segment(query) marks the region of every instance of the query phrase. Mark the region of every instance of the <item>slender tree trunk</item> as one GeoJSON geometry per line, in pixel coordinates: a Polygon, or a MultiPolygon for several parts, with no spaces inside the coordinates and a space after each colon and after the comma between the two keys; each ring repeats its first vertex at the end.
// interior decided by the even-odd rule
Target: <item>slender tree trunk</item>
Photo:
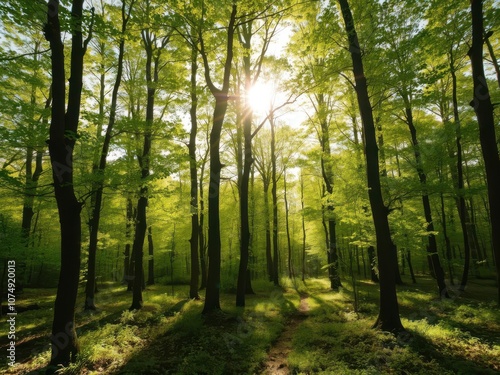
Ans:
{"type": "Polygon", "coordinates": [[[74,361],[79,350],[75,324],[75,309],[80,271],[81,253],[81,203],[76,199],[73,182],[73,153],[78,128],[83,82],[83,59],[88,41],[84,42],[81,30],[83,7],[83,0],[73,0],[71,13],[72,23],[71,31],[72,39],[68,103],[66,111],[66,88],[64,46],[61,37],[61,30],[59,18],[59,1],[53,0],[48,2],[47,21],[44,30],[46,39],[50,42],[51,56],[52,92],[51,124],[48,144],[54,184],[54,190],[58,209],[61,235],[61,263],[58,287],[55,301],[51,340],[51,366],[68,365],[70,361],[74,361]]]}
{"type": "Polygon", "coordinates": [[[417,283],[414,272],[411,259],[411,255],[410,250],[407,250],[406,255],[407,260],[410,273],[413,284],[415,284],[417,283]]]}
{"type": "Polygon", "coordinates": [[[407,98],[405,98],[406,106],[405,111],[407,124],[409,128],[413,147],[417,171],[420,183],[423,190],[422,197],[421,196],[424,210],[424,214],[427,224],[426,229],[428,233],[428,243],[427,250],[429,263],[432,273],[436,278],[438,286],[438,292],[440,297],[449,297],[446,286],[444,272],[441,265],[437,246],[437,242],[434,233],[435,232],[429,197],[427,191],[427,175],[423,169],[419,144],[417,136],[417,131],[413,119],[412,109],[407,98]]]}
{"type": "Polygon", "coordinates": [[[152,143],[152,127],[154,119],[154,110],[156,90],[156,83],[158,82],[159,62],[160,52],[153,56],[154,49],[153,34],[150,30],[146,29],[142,31],[142,38],[144,43],[146,54],[146,72],[147,92],[146,119],[143,142],[142,154],[138,156],[139,165],[141,170],[141,179],[143,182],[139,192],[139,196],[137,206],[135,226],[133,246],[132,250],[134,263],[134,275],[132,291],[133,293],[130,310],[134,310],[141,309],[143,304],[142,292],[144,287],[145,281],[143,266],[143,248],[146,235],[147,225],[147,212],[149,188],[146,181],[150,175],[150,163],[152,143]]]}
{"type": "Polygon", "coordinates": [[[199,194],[200,198],[199,203],[200,207],[199,222],[199,252],[201,273],[201,277],[200,290],[206,288],[207,274],[207,267],[206,263],[207,255],[207,246],[205,238],[204,225],[205,214],[204,203],[203,182],[205,161],[204,160],[201,170],[199,184],[199,194]]]}
{"type": "Polygon", "coordinates": [[[270,227],[271,223],[270,223],[269,200],[269,191],[270,183],[267,177],[263,176],[264,206],[265,224],[266,246],[266,258],[267,270],[268,276],[270,281],[273,281],[273,267],[272,250],[271,231],[270,227]]]}
{"type": "Polygon", "coordinates": [[[301,266],[302,272],[302,279],[303,283],[305,281],[306,265],[306,233],[305,218],[305,214],[304,209],[305,211],[304,198],[304,183],[302,174],[302,170],[301,172],[300,181],[301,203],[301,210],[302,232],[302,262],[301,266]]]}
{"type": "Polygon", "coordinates": [[[188,146],[189,151],[190,171],[190,196],[191,218],[190,256],[191,263],[190,284],[190,299],[200,299],[198,292],[199,278],[200,271],[198,251],[200,240],[200,234],[198,208],[198,198],[196,148],[196,139],[198,126],[197,121],[197,107],[198,103],[197,88],[197,74],[198,66],[197,59],[198,55],[197,48],[197,43],[193,43],[191,51],[191,106],[190,111],[191,125],[190,138],[188,146]]]}
{"type": "MultiPolygon", "coordinates": [[[[84,308],[87,310],[95,310],[94,294],[96,289],[95,285],[96,273],[95,265],[98,240],[98,234],[100,222],[104,184],[104,173],[107,163],[107,158],[111,142],[113,128],[115,123],[119,88],[121,84],[123,69],[123,59],[125,48],[125,40],[124,36],[132,7],[133,0],[129,8],[128,13],[126,11],[125,0],[122,0],[122,25],[117,67],[117,72],[113,88],[109,118],[101,151],[93,167],[93,171],[96,181],[93,185],[93,194],[91,197],[91,216],[89,220],[90,233],[89,238],[89,247],[87,280],[85,293],[86,295],[84,308]]],[[[104,74],[101,77],[100,110],[100,117],[103,121],[104,113],[104,94],[105,79],[104,74]]],[[[103,125],[101,125],[98,134],[99,137],[103,125]]]]}
{"type": "Polygon", "coordinates": [[[147,285],[154,285],[155,283],[154,266],[154,245],[152,231],[152,227],[150,224],[148,227],[148,233],[147,237],[148,241],[148,278],[147,285]]]}
{"type": "MultiPolygon", "coordinates": [[[[452,257],[451,244],[450,239],[448,235],[447,222],[447,217],[445,207],[444,194],[441,192],[440,196],[441,206],[442,225],[443,231],[443,235],[445,240],[446,258],[448,265],[448,269],[450,280],[450,284],[454,286],[454,275],[452,261],[452,257]]],[[[441,172],[440,175],[441,177],[441,172]]]]}
{"type": "Polygon", "coordinates": [[[236,4],[233,5],[227,32],[226,60],[224,66],[222,90],[215,87],[210,76],[210,67],[204,45],[203,38],[200,38],[201,54],[204,62],[205,72],[205,77],[210,90],[215,99],[215,106],[213,116],[213,124],[210,136],[210,179],[208,203],[208,255],[209,259],[207,283],[205,303],[202,313],[206,314],[220,309],[220,281],[221,259],[220,216],[219,210],[220,200],[220,177],[222,166],[220,159],[220,141],[222,128],[228,104],[228,96],[233,53],[233,43],[237,10],[236,4]]]}
{"type": "Polygon", "coordinates": [[[361,51],[351,11],[347,0],[339,0],[340,5],[345,24],[346,31],[349,41],[349,49],[351,54],[359,107],[362,119],[365,139],[365,148],[369,197],[376,235],[380,285],[380,302],[379,315],[375,325],[383,330],[395,332],[404,330],[400,320],[395,281],[396,253],[395,247],[392,241],[389,227],[388,216],[389,212],[383,201],[380,180],[378,150],[372,109],[369,98],[366,78],[364,72],[361,51]]]}
{"type": "Polygon", "coordinates": [[[479,132],[480,140],[486,173],[490,214],[490,219],[492,230],[492,237],[498,284],[498,296],[497,301],[500,306],[500,193],[500,160],[498,151],[497,140],[495,133],[495,123],[493,113],[493,108],[484,72],[483,61],[483,21],[482,0],[471,0],[472,28],[472,46],[468,53],[471,60],[473,81],[474,81],[474,98],[471,103],[475,110],[479,126],[479,132]]]}
{"type": "Polygon", "coordinates": [[[276,154],[275,125],[275,121],[274,116],[272,113],[270,117],[271,133],[271,159],[272,163],[271,180],[271,191],[273,212],[272,227],[272,241],[273,255],[272,280],[275,286],[279,286],[279,260],[278,237],[278,215],[277,192],[277,171],[276,154]]]}
{"type": "Polygon", "coordinates": [[[287,237],[288,257],[287,262],[288,270],[288,274],[290,279],[293,279],[294,275],[292,263],[292,249],[290,233],[289,220],[289,207],[287,195],[286,169],[284,172],[284,193],[285,215],[286,233],[287,237]]]}

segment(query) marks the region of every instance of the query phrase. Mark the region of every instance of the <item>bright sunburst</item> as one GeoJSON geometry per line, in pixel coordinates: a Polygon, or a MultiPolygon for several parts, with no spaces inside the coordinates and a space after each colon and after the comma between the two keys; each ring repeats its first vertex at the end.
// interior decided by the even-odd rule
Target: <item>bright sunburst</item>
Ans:
{"type": "Polygon", "coordinates": [[[274,87],[269,83],[264,83],[258,82],[252,86],[248,93],[247,98],[251,107],[254,112],[267,112],[275,98],[276,94],[274,87]]]}

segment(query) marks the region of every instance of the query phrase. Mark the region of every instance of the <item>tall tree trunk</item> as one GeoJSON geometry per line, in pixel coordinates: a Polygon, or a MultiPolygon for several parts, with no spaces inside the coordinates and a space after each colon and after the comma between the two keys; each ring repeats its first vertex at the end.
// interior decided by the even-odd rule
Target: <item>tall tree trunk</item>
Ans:
{"type": "Polygon", "coordinates": [[[51,120],[48,143],[54,184],[54,191],[58,209],[61,235],[61,263],[58,286],[54,308],[51,341],[51,366],[68,365],[70,361],[74,361],[79,350],[75,324],[75,307],[80,273],[81,253],[81,212],[82,204],[76,199],[73,182],[73,153],[78,129],[83,81],[83,59],[88,41],[84,42],[81,30],[83,7],[83,0],[73,0],[71,12],[71,29],[72,39],[68,101],[66,111],[66,88],[64,46],[61,37],[61,30],[59,18],[59,1],[49,0],[47,12],[47,22],[44,29],[45,35],[50,44],[51,54],[52,96],[51,120]]]}
{"type": "MultiPolygon", "coordinates": [[[[84,308],[87,310],[95,310],[94,294],[96,289],[95,285],[96,273],[95,265],[98,240],[98,234],[100,222],[104,184],[104,173],[107,163],[107,158],[111,142],[113,128],[115,123],[119,88],[121,84],[123,69],[123,59],[125,48],[125,34],[127,25],[134,0],[132,0],[128,11],[126,11],[125,0],[123,0],[121,9],[122,21],[121,35],[117,66],[117,71],[112,93],[110,112],[105,135],[101,151],[93,168],[93,174],[95,178],[95,182],[93,186],[94,193],[91,197],[91,215],[89,221],[90,232],[89,241],[89,246],[88,265],[85,303],[84,308]]],[[[102,120],[104,116],[104,93],[105,79],[104,74],[101,77],[100,110],[99,113],[102,120]]],[[[103,126],[101,126],[98,132],[98,137],[103,126]]]]}
{"type": "Polygon", "coordinates": [[[131,244],[130,242],[133,217],[133,205],[131,197],[127,197],[126,212],[126,226],[125,235],[126,241],[124,253],[124,263],[123,268],[124,266],[123,278],[122,283],[129,285],[132,278],[129,272],[130,270],[131,256],[130,251],[131,253],[131,244]]]}
{"type": "Polygon", "coordinates": [[[141,174],[142,185],[139,191],[139,196],[137,204],[134,238],[132,251],[134,264],[133,295],[130,310],[141,309],[143,303],[142,292],[145,280],[143,266],[143,248],[146,235],[147,225],[147,212],[149,188],[146,181],[150,175],[150,165],[152,142],[152,127],[154,119],[154,110],[156,90],[156,83],[158,82],[159,62],[160,52],[153,56],[155,47],[153,38],[156,38],[148,28],[142,31],[142,37],[146,53],[146,71],[147,93],[146,116],[142,152],[138,157],[141,174]]]}
{"type": "Polygon", "coordinates": [[[455,200],[458,211],[464,244],[464,251],[465,259],[463,272],[460,285],[460,290],[465,290],[468,278],[470,263],[470,249],[468,229],[467,223],[470,221],[464,196],[463,158],[461,139],[461,122],[458,109],[457,88],[457,81],[455,63],[453,52],[451,50],[449,54],[450,60],[450,73],[452,77],[452,99],[454,119],[455,135],[455,141],[457,157],[456,162],[456,167],[451,166],[450,169],[452,178],[456,187],[456,196],[455,200]]]}
{"type": "Polygon", "coordinates": [[[272,244],[273,252],[272,275],[272,280],[275,286],[279,286],[279,260],[278,237],[278,216],[277,193],[277,168],[276,157],[275,122],[274,115],[272,112],[269,118],[271,129],[271,159],[272,163],[271,180],[271,191],[273,212],[272,225],[272,244]]]}
{"type": "Polygon", "coordinates": [[[480,140],[486,173],[490,214],[490,219],[492,230],[492,238],[498,283],[498,295],[497,301],[500,306],[500,193],[500,160],[498,152],[497,139],[495,133],[495,123],[493,113],[493,109],[487,83],[484,72],[483,61],[483,21],[482,0],[471,0],[472,30],[472,46],[468,53],[471,60],[473,80],[474,82],[474,98],[471,102],[476,114],[479,126],[479,132],[480,140]]]}
{"type": "MultiPolygon", "coordinates": [[[[245,294],[249,286],[251,290],[251,285],[246,285],[250,280],[248,269],[250,239],[251,235],[250,231],[249,212],[249,186],[251,167],[253,162],[252,143],[252,123],[253,115],[251,107],[249,103],[245,103],[243,122],[243,135],[244,139],[243,150],[244,154],[243,163],[243,169],[242,173],[239,177],[240,209],[240,222],[241,226],[240,247],[240,259],[237,283],[236,306],[245,306],[245,294]]],[[[244,71],[245,73],[245,92],[248,93],[251,87],[251,67],[250,54],[243,56],[244,71]]],[[[251,21],[247,24],[242,26],[241,37],[241,41],[246,50],[250,51],[252,34],[251,29],[251,21]]]]}
{"type": "Polygon", "coordinates": [[[203,59],[205,70],[205,77],[210,90],[215,99],[215,106],[213,116],[213,124],[210,136],[210,178],[208,204],[208,252],[209,262],[205,303],[202,313],[206,314],[220,309],[220,281],[221,259],[220,218],[219,208],[220,198],[220,177],[222,165],[220,159],[220,141],[222,128],[228,104],[228,95],[230,83],[230,77],[233,55],[233,43],[235,28],[237,9],[236,4],[233,4],[227,32],[226,60],[224,66],[222,89],[216,88],[210,76],[210,67],[202,36],[200,35],[201,54],[203,59]]]}
{"type": "Polygon", "coordinates": [[[154,266],[154,245],[152,231],[152,227],[150,224],[148,227],[148,233],[147,237],[148,241],[148,276],[147,285],[154,285],[155,283],[154,266]]]}
{"type": "Polygon", "coordinates": [[[294,276],[292,258],[292,249],[290,232],[289,221],[289,207],[287,193],[286,170],[285,170],[283,175],[284,187],[284,193],[285,215],[285,220],[287,240],[288,254],[287,264],[288,268],[288,274],[290,279],[293,279],[294,276]]]}
{"type": "Polygon", "coordinates": [[[190,248],[191,271],[190,276],[190,290],[189,294],[191,299],[200,299],[198,292],[199,278],[200,271],[198,251],[200,240],[200,234],[198,208],[198,183],[196,153],[196,140],[198,128],[197,119],[197,107],[198,103],[197,88],[197,74],[198,66],[197,59],[198,55],[197,48],[197,43],[194,41],[191,50],[191,88],[190,86],[191,102],[190,114],[191,124],[190,137],[188,147],[189,151],[190,171],[190,201],[191,227],[190,248]]]}
{"type": "Polygon", "coordinates": [[[349,48],[351,55],[356,86],[356,90],[363,126],[365,138],[365,149],[367,168],[367,176],[369,197],[376,235],[378,261],[380,285],[380,300],[379,315],[375,325],[383,330],[395,332],[404,330],[399,317],[399,308],[397,299],[395,278],[396,256],[396,250],[391,238],[388,219],[389,212],[383,201],[380,180],[378,150],[372,108],[370,103],[366,78],[364,72],[361,51],[351,11],[347,0],[338,0],[340,5],[349,42],[349,48]]]}
{"type": "Polygon", "coordinates": [[[305,281],[306,265],[306,235],[305,218],[305,214],[304,209],[305,211],[304,198],[304,184],[302,172],[301,170],[300,183],[301,205],[301,210],[302,232],[302,254],[301,259],[302,279],[303,283],[305,281]]]}
{"type": "Polygon", "coordinates": [[[203,162],[200,174],[199,185],[199,193],[200,199],[199,203],[200,207],[199,222],[199,253],[200,259],[201,277],[200,290],[206,288],[207,274],[207,266],[206,262],[207,256],[207,246],[205,238],[204,226],[205,213],[204,202],[204,198],[203,181],[204,173],[205,159],[203,162]]]}
{"type": "Polygon", "coordinates": [[[266,254],[267,275],[268,274],[269,281],[273,281],[273,271],[272,248],[271,231],[270,227],[271,223],[270,223],[269,198],[269,192],[270,182],[267,177],[263,177],[263,188],[264,200],[265,232],[266,254]]]}
{"type": "Polygon", "coordinates": [[[426,229],[428,233],[428,244],[427,248],[428,258],[432,273],[436,278],[438,286],[438,292],[440,297],[449,297],[446,286],[444,272],[441,265],[437,246],[437,242],[434,233],[435,232],[429,197],[427,191],[427,176],[423,168],[422,163],[419,143],[417,136],[417,131],[413,119],[413,113],[409,101],[406,97],[405,99],[406,108],[405,109],[406,121],[410,131],[412,144],[415,158],[417,171],[422,190],[422,201],[425,219],[427,224],[426,229]]]}
{"type": "Polygon", "coordinates": [[[330,286],[332,290],[338,291],[341,286],[339,271],[338,251],[336,237],[336,223],[332,198],[334,182],[333,179],[333,168],[331,154],[330,138],[329,129],[329,125],[325,115],[327,111],[324,94],[318,94],[317,98],[320,121],[321,132],[319,141],[322,148],[321,161],[321,169],[324,182],[328,196],[327,203],[322,209],[326,210],[325,215],[328,220],[328,236],[329,240],[327,244],[327,253],[328,271],[330,282],[330,286]]]}

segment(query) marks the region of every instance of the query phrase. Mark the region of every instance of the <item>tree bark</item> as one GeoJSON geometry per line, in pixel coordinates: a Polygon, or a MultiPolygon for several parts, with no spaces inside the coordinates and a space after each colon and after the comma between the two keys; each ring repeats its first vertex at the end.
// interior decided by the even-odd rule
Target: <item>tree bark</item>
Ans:
{"type": "Polygon", "coordinates": [[[391,238],[388,219],[389,212],[383,201],[381,189],[380,178],[378,150],[372,109],[369,98],[366,78],[364,72],[361,51],[351,11],[347,0],[339,0],[349,42],[349,48],[351,55],[356,86],[356,90],[363,126],[365,138],[365,150],[367,167],[367,177],[369,193],[369,197],[376,235],[380,285],[380,299],[379,314],[375,326],[387,331],[396,332],[404,330],[399,317],[399,308],[397,299],[395,278],[396,256],[396,250],[391,238]]]}
{"type": "Polygon", "coordinates": [[[224,66],[222,89],[216,88],[210,76],[210,66],[204,46],[204,42],[202,36],[200,35],[201,54],[203,59],[205,70],[205,77],[210,90],[215,99],[215,106],[213,114],[213,124],[210,136],[210,176],[208,206],[208,255],[209,259],[206,294],[204,308],[201,314],[207,314],[216,310],[220,310],[220,281],[221,259],[220,218],[219,208],[220,200],[220,177],[222,166],[220,159],[220,140],[222,128],[228,104],[228,96],[230,81],[230,77],[233,55],[233,43],[237,10],[236,4],[233,4],[227,32],[226,60],[224,66]]]}
{"type": "Polygon", "coordinates": [[[54,308],[54,315],[51,338],[51,366],[66,365],[75,360],[79,350],[75,324],[75,309],[80,271],[81,255],[81,219],[80,215],[82,204],[76,199],[73,182],[73,151],[77,137],[83,84],[83,59],[88,41],[84,42],[81,29],[83,8],[83,0],[73,0],[71,12],[72,24],[71,30],[72,38],[69,89],[66,111],[66,88],[64,47],[61,37],[61,30],[59,16],[59,1],[49,0],[47,12],[47,22],[44,29],[45,35],[50,44],[51,54],[52,98],[50,133],[48,141],[55,195],[58,209],[61,235],[61,265],[58,286],[54,308]]]}
{"type": "Polygon", "coordinates": [[[492,239],[496,268],[498,284],[498,292],[497,301],[500,306],[500,193],[500,160],[498,152],[497,139],[495,133],[495,125],[493,113],[493,107],[484,73],[483,58],[483,21],[482,0],[471,0],[472,30],[472,46],[468,53],[471,60],[474,92],[474,97],[470,104],[474,107],[479,126],[479,133],[487,180],[490,218],[492,230],[492,239]]]}
{"type": "Polygon", "coordinates": [[[272,280],[275,286],[279,286],[279,260],[278,237],[278,216],[277,193],[277,167],[275,150],[276,146],[275,133],[275,121],[274,116],[272,112],[269,119],[271,127],[271,160],[272,164],[271,177],[271,191],[273,212],[272,227],[272,245],[273,251],[272,274],[272,280]]]}
{"type": "Polygon", "coordinates": [[[423,190],[421,198],[424,210],[424,214],[427,225],[426,229],[428,233],[428,244],[427,249],[429,264],[431,268],[431,272],[436,278],[438,286],[438,292],[440,297],[449,297],[446,286],[443,268],[441,265],[435,236],[433,232],[435,231],[432,216],[430,201],[427,191],[427,176],[423,168],[422,163],[419,143],[417,136],[417,131],[413,119],[412,109],[407,98],[405,98],[406,106],[405,111],[406,121],[410,131],[412,144],[416,163],[416,167],[420,183],[423,190]]]}
{"type": "Polygon", "coordinates": [[[190,191],[191,223],[190,252],[191,263],[190,284],[190,290],[189,294],[191,299],[200,299],[198,292],[199,278],[200,273],[198,251],[200,235],[198,208],[198,185],[196,151],[196,139],[198,126],[197,121],[197,107],[198,103],[197,90],[197,72],[198,68],[197,59],[197,43],[193,41],[193,45],[191,51],[191,103],[190,114],[191,124],[190,137],[188,147],[189,151],[190,173],[190,191]]]}
{"type": "Polygon", "coordinates": [[[329,240],[327,244],[327,251],[328,271],[331,290],[338,291],[341,286],[339,271],[338,253],[336,235],[336,221],[334,215],[334,208],[331,196],[333,193],[334,180],[333,179],[333,167],[331,157],[331,149],[330,142],[329,125],[325,116],[327,111],[325,98],[323,93],[317,96],[318,108],[318,113],[321,129],[319,142],[322,148],[321,161],[321,169],[324,182],[328,196],[327,203],[323,208],[328,220],[328,236],[329,240]]]}
{"type": "Polygon", "coordinates": [[[154,245],[152,231],[152,227],[150,224],[148,227],[148,236],[147,234],[148,242],[148,276],[147,285],[154,285],[155,283],[154,266],[154,245]]]}
{"type": "MultiPolygon", "coordinates": [[[[126,13],[125,0],[123,0],[121,9],[122,19],[121,37],[119,47],[117,67],[117,71],[112,93],[110,112],[102,148],[98,158],[98,162],[93,168],[93,174],[97,180],[93,185],[94,191],[91,200],[92,204],[89,222],[90,231],[87,280],[85,293],[86,295],[84,308],[87,310],[96,310],[94,299],[96,272],[96,256],[98,240],[98,234],[100,222],[104,184],[104,173],[107,163],[107,158],[111,142],[113,128],[115,123],[119,88],[121,84],[123,69],[123,60],[125,48],[125,32],[134,0],[131,3],[128,11],[126,13]]],[[[100,117],[104,116],[104,110],[103,106],[104,100],[104,74],[101,80],[100,117]]]]}

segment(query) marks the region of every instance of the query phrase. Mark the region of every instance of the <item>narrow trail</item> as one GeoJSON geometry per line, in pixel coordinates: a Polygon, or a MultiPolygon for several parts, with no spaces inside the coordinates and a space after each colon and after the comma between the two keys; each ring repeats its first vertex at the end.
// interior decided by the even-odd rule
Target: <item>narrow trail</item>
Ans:
{"type": "Polygon", "coordinates": [[[291,351],[293,338],[297,329],[302,322],[308,317],[309,307],[307,300],[308,298],[308,294],[300,294],[300,304],[297,310],[289,318],[284,329],[281,334],[270,349],[268,353],[268,357],[261,368],[261,374],[268,375],[287,375],[291,373],[288,366],[288,355],[291,351]]]}

